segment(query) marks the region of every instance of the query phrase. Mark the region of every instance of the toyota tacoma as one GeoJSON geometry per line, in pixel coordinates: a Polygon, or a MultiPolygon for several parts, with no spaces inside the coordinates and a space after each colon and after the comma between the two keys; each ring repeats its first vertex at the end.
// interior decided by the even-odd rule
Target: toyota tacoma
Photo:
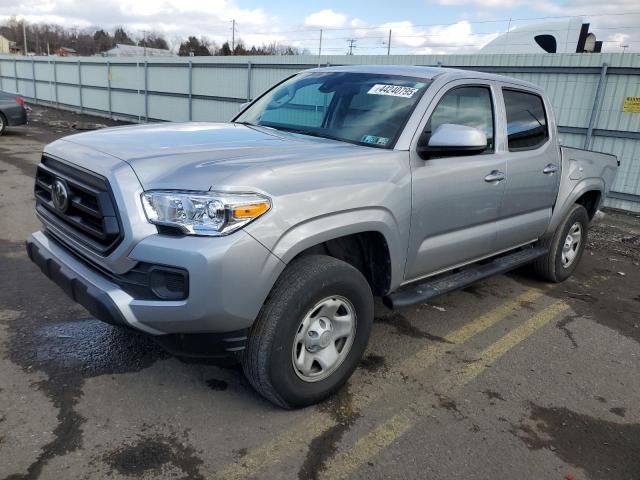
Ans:
{"type": "Polygon", "coordinates": [[[516,79],[483,73],[431,67],[389,66],[344,66],[306,70],[283,81],[247,105],[228,123],[165,123],[120,127],[69,136],[46,145],[35,179],[36,212],[43,226],[26,240],[29,256],[52,281],[99,319],[147,333],[171,351],[196,355],[235,354],[251,384],[267,399],[287,409],[316,403],[340,388],[355,370],[366,348],[373,321],[373,296],[380,296],[390,309],[418,303],[489,276],[529,264],[540,279],[561,283],[575,271],[584,250],[589,224],[613,183],[618,165],[615,156],[560,146],[552,105],[541,87],[516,79]]]}

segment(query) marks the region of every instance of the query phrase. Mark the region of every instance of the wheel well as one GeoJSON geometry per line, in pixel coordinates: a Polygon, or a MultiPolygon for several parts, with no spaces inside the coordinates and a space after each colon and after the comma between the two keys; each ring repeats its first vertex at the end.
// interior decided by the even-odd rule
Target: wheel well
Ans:
{"type": "Polygon", "coordinates": [[[601,196],[601,192],[596,190],[592,190],[584,193],[583,195],[576,200],[576,203],[584,206],[587,211],[590,221],[594,217],[598,207],[600,203],[601,196]]]}
{"type": "Polygon", "coordinates": [[[312,254],[324,254],[342,260],[358,269],[367,280],[374,295],[379,296],[386,294],[390,288],[391,276],[391,264],[389,250],[386,240],[382,234],[378,232],[371,231],[358,233],[332,239],[311,247],[300,253],[296,257],[312,254]]]}

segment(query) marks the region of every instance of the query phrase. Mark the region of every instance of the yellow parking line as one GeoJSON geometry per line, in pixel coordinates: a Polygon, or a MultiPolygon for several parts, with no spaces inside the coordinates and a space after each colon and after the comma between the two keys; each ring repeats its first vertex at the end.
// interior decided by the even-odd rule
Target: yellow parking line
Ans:
{"type": "MultiPolygon", "coordinates": [[[[422,397],[377,427],[373,431],[357,440],[352,448],[341,451],[328,462],[322,473],[322,478],[340,479],[347,478],[360,466],[388,447],[411,428],[418,420],[431,412],[432,408],[428,398],[422,397]]],[[[547,307],[523,324],[509,332],[483,351],[476,362],[465,366],[448,376],[436,385],[435,391],[441,394],[450,394],[461,388],[470,382],[506,353],[530,336],[547,323],[570,307],[562,301],[557,301],[547,307]]]]}
{"type": "MultiPolygon", "coordinates": [[[[326,412],[315,410],[305,418],[306,427],[302,429],[297,425],[263,444],[251,450],[236,463],[230,464],[216,473],[215,478],[226,479],[241,479],[254,476],[270,466],[280,463],[293,456],[299,454],[300,445],[306,445],[314,438],[335,425],[335,420],[326,412]]],[[[532,288],[484,314],[447,335],[444,339],[455,344],[462,344],[501,321],[509,315],[520,310],[524,302],[533,302],[545,293],[541,290],[532,288]]],[[[402,373],[409,376],[417,374],[430,366],[453,347],[449,344],[428,344],[396,366],[389,369],[386,375],[387,380],[402,373]]],[[[362,410],[392,390],[394,385],[384,384],[365,385],[366,391],[353,392],[352,401],[352,409],[362,410]]]]}

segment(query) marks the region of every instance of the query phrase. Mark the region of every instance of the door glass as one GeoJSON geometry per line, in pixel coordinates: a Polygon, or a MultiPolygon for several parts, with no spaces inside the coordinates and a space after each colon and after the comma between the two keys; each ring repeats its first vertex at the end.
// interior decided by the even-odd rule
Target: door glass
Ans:
{"type": "Polygon", "coordinates": [[[549,138],[544,107],[543,102],[541,97],[535,94],[512,90],[503,90],[503,94],[505,102],[507,121],[508,146],[510,151],[535,149],[544,143],[549,138]]]}
{"type": "Polygon", "coordinates": [[[449,123],[477,128],[484,132],[487,138],[487,151],[493,151],[494,145],[494,125],[491,93],[489,87],[459,87],[450,91],[443,96],[433,112],[425,128],[422,141],[427,143],[431,135],[440,125],[449,123]]]}

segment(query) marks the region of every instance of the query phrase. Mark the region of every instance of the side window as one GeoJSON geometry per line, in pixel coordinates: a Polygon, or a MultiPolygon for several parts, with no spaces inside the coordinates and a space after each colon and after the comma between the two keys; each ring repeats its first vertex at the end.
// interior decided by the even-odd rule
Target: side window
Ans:
{"type": "Polygon", "coordinates": [[[494,151],[494,120],[491,93],[489,87],[472,87],[460,87],[452,89],[443,96],[434,110],[425,128],[423,139],[427,143],[430,136],[441,125],[446,123],[469,126],[480,129],[487,135],[487,151],[494,151]]]}
{"type": "Polygon", "coordinates": [[[508,146],[509,150],[513,151],[534,149],[542,145],[549,137],[545,112],[543,101],[540,96],[530,93],[520,91],[504,89],[503,92],[506,110],[507,124],[508,146]]]}

